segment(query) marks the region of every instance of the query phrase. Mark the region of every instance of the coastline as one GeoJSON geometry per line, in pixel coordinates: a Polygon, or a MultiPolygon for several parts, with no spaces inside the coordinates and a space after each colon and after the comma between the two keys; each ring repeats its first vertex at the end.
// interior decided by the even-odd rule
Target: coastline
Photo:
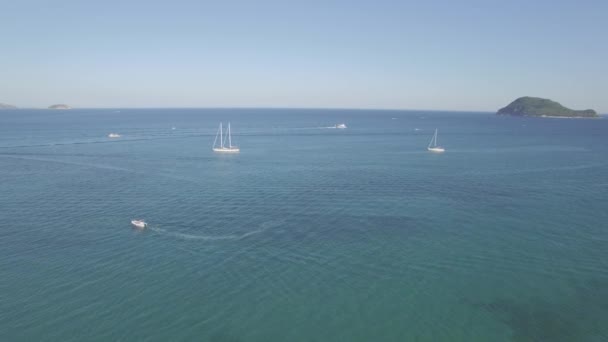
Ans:
{"type": "Polygon", "coordinates": [[[560,119],[601,119],[602,117],[603,116],[591,117],[573,117],[555,116],[542,115],[540,116],[530,116],[533,117],[549,118],[560,119]]]}

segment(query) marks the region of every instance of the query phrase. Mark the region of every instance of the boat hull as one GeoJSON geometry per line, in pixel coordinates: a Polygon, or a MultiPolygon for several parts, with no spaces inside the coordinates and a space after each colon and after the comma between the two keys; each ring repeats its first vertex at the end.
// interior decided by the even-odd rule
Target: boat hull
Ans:
{"type": "Polygon", "coordinates": [[[135,220],[132,220],[131,223],[134,227],[139,229],[143,229],[147,227],[147,223],[135,220]]]}
{"type": "Polygon", "coordinates": [[[437,153],[441,153],[445,152],[445,149],[440,147],[431,147],[427,148],[428,150],[428,151],[437,153]]]}
{"type": "Polygon", "coordinates": [[[234,148],[235,147],[231,148],[213,148],[214,153],[215,152],[224,153],[239,153],[240,151],[240,149],[238,148],[234,148]]]}

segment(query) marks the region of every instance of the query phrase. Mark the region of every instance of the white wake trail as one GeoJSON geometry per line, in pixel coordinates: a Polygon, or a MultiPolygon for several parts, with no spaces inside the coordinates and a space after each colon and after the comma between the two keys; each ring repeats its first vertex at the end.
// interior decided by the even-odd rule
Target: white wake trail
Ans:
{"type": "Polygon", "coordinates": [[[183,233],[177,232],[173,232],[163,228],[155,226],[148,226],[148,229],[157,233],[164,235],[186,240],[203,240],[207,241],[226,240],[238,240],[254,235],[259,234],[269,229],[274,228],[280,226],[282,222],[278,221],[270,221],[262,224],[260,228],[258,229],[241,234],[213,235],[203,235],[183,233]]]}

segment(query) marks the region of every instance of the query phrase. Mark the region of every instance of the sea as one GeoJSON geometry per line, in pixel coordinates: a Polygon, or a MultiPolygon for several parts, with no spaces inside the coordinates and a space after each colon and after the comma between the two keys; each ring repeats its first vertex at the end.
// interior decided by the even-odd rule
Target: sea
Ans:
{"type": "Polygon", "coordinates": [[[137,109],[5,110],[0,112],[0,341],[203,341],[218,342],[291,341],[608,341],[608,120],[505,117],[487,113],[379,110],[300,109],[137,109]],[[233,143],[241,148],[240,154],[214,154],[212,147],[220,122],[231,123],[233,143]],[[426,148],[436,128],[445,153],[429,153],[426,148]],[[130,220],[144,218],[150,226],[143,230],[132,228],[130,220]],[[347,129],[333,128],[343,122],[347,129]]]}

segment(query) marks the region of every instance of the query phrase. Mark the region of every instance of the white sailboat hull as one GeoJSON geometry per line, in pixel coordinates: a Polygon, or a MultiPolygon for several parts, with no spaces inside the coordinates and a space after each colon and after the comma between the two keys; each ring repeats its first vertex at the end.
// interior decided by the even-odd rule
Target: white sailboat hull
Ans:
{"type": "Polygon", "coordinates": [[[431,152],[441,153],[445,152],[445,149],[441,147],[428,147],[427,150],[431,152]]]}
{"type": "Polygon", "coordinates": [[[215,152],[226,153],[239,153],[240,151],[240,149],[236,147],[219,147],[217,148],[213,148],[214,153],[215,152]]]}

